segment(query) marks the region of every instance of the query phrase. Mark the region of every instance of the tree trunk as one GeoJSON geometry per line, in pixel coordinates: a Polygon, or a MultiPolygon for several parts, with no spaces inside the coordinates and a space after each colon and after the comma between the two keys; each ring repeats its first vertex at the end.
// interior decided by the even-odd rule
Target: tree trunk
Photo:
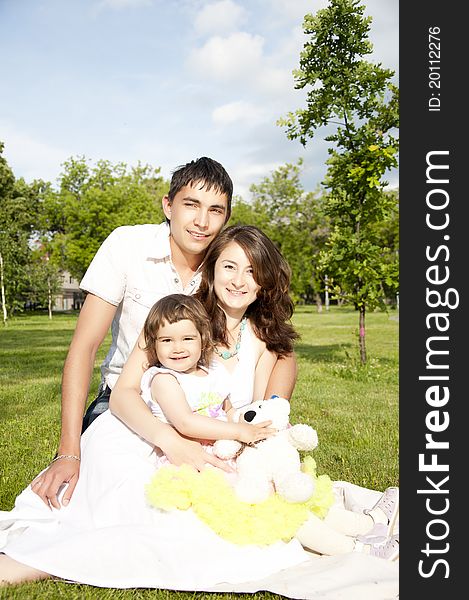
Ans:
{"type": "Polygon", "coordinates": [[[317,308],[317,312],[320,313],[322,312],[322,301],[321,297],[319,293],[315,293],[314,295],[315,303],[317,308]]]}
{"type": "Polygon", "coordinates": [[[330,302],[329,293],[328,281],[328,277],[329,276],[325,275],[325,303],[326,311],[330,310],[329,309],[330,302]]]}
{"type": "Polygon", "coordinates": [[[7,314],[5,294],[4,281],[4,266],[2,254],[0,252],[0,279],[1,295],[3,315],[3,320],[5,326],[7,323],[7,314]]]}
{"type": "Polygon", "coordinates": [[[366,364],[367,359],[366,354],[365,331],[365,316],[366,308],[362,305],[359,310],[359,344],[361,364],[363,365],[366,364]]]}
{"type": "Polygon", "coordinates": [[[50,280],[48,280],[48,309],[49,319],[52,319],[52,295],[51,291],[50,280]]]}

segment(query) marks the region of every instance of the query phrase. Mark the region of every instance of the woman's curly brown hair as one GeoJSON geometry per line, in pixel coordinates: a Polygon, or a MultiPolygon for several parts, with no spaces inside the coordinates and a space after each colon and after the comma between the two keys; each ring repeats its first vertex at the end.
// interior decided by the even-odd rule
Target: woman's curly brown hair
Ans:
{"type": "Polygon", "coordinates": [[[145,345],[143,349],[147,355],[147,367],[160,365],[157,354],[156,349],[159,328],[164,322],[173,323],[188,319],[193,322],[201,337],[201,357],[199,361],[201,365],[208,366],[213,350],[214,345],[213,343],[210,319],[202,303],[193,296],[189,296],[184,294],[171,294],[162,298],[155,303],[150,310],[143,327],[145,345]]]}
{"type": "Polygon", "coordinates": [[[199,289],[195,295],[205,307],[211,321],[214,343],[228,346],[225,312],[219,307],[214,287],[215,264],[223,250],[231,243],[236,243],[243,249],[252,266],[254,279],[260,287],[256,300],[250,305],[245,313],[249,320],[257,337],[266,343],[267,349],[276,353],[281,357],[293,352],[294,341],[300,337],[291,324],[294,305],[289,293],[291,270],[286,260],[272,241],[258,227],[245,225],[236,225],[225,228],[211,243],[203,263],[202,280],[199,289]]]}

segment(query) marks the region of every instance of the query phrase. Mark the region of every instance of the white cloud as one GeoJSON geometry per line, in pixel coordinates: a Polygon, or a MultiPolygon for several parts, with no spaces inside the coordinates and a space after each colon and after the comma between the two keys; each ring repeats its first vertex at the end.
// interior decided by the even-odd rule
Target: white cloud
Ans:
{"type": "Polygon", "coordinates": [[[294,80],[290,69],[279,68],[279,67],[266,65],[259,74],[259,77],[257,81],[257,87],[260,92],[274,96],[278,94],[279,96],[290,95],[294,85],[294,80]]]}
{"type": "Polygon", "coordinates": [[[4,123],[1,123],[2,139],[5,145],[4,150],[4,156],[14,173],[16,178],[23,177],[28,183],[35,179],[42,179],[48,181],[55,181],[61,172],[61,165],[73,153],[38,140],[26,132],[18,131],[4,123]]]}
{"type": "Polygon", "coordinates": [[[299,56],[306,40],[306,37],[301,26],[298,24],[286,30],[286,35],[280,39],[278,39],[273,50],[272,55],[275,56],[278,61],[286,62],[294,68],[296,68],[299,64],[299,56]]]}
{"type": "MultiPolygon", "coordinates": [[[[294,84],[292,73],[293,65],[284,66],[283,49],[279,55],[266,56],[263,51],[265,39],[259,35],[254,35],[244,32],[235,32],[226,37],[217,36],[211,37],[201,48],[194,49],[187,63],[197,76],[212,82],[223,83],[226,93],[228,84],[232,86],[232,95],[242,95],[246,93],[252,97],[258,94],[270,97],[273,102],[278,103],[281,98],[291,94],[294,84]]],[[[293,37],[297,33],[292,31],[293,37]]]]}
{"type": "Polygon", "coordinates": [[[222,0],[205,5],[198,14],[194,23],[196,31],[201,35],[227,33],[236,30],[243,24],[246,19],[247,11],[241,6],[230,0],[222,0]]]}
{"type": "Polygon", "coordinates": [[[246,202],[252,197],[249,189],[254,181],[256,182],[267,175],[277,167],[278,165],[274,163],[248,163],[238,162],[234,168],[229,172],[234,184],[233,193],[237,196],[241,196],[246,202]]]}
{"type": "Polygon", "coordinates": [[[239,123],[248,124],[256,123],[265,119],[265,112],[254,104],[243,101],[234,101],[215,108],[212,113],[212,119],[215,125],[222,126],[227,126],[239,123]]]}
{"type": "Polygon", "coordinates": [[[234,194],[240,196],[247,202],[251,196],[249,189],[252,184],[260,182],[260,180],[269,175],[273,171],[279,167],[281,163],[273,162],[268,163],[262,162],[250,162],[248,163],[240,161],[230,170],[230,175],[234,183],[234,194]]]}
{"type": "Polygon", "coordinates": [[[262,57],[264,38],[259,35],[254,35],[244,32],[235,32],[226,37],[216,36],[212,37],[200,48],[195,49],[189,58],[189,65],[199,74],[212,79],[226,82],[249,78],[262,67],[262,57]]]}
{"type": "Polygon", "coordinates": [[[192,49],[186,64],[192,72],[189,77],[195,76],[211,83],[222,84],[226,95],[237,96],[262,96],[264,104],[267,96],[270,103],[281,104],[282,100],[291,97],[295,82],[291,71],[298,67],[299,58],[305,39],[301,26],[297,23],[290,27],[282,27],[281,35],[276,35],[275,44],[268,44],[269,40],[262,35],[239,31],[224,36],[215,35],[206,40],[204,44],[192,49]]]}
{"type": "Polygon", "coordinates": [[[304,15],[310,13],[314,13],[328,4],[327,0],[314,0],[314,3],[309,0],[267,0],[264,4],[266,5],[264,9],[269,11],[273,17],[281,18],[284,23],[287,20],[291,22],[296,21],[302,22],[304,15]]]}
{"type": "Polygon", "coordinates": [[[119,10],[129,8],[136,8],[142,6],[152,6],[152,0],[100,0],[97,6],[98,9],[102,9],[107,8],[115,10],[119,10]]]}
{"type": "Polygon", "coordinates": [[[274,162],[268,163],[239,163],[236,173],[240,176],[241,179],[246,179],[251,180],[258,177],[264,177],[270,175],[273,170],[277,169],[280,165],[280,163],[274,162]]]}

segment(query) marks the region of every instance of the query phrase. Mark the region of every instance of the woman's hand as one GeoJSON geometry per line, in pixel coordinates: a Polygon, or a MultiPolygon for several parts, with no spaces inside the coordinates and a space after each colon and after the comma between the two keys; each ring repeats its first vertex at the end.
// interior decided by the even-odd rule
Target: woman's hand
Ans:
{"type": "Polygon", "coordinates": [[[171,437],[170,442],[162,449],[169,460],[172,464],[177,465],[186,464],[193,467],[198,471],[202,471],[208,463],[227,472],[233,472],[233,470],[226,462],[207,452],[203,448],[200,442],[177,435],[171,437]]]}
{"type": "Polygon", "coordinates": [[[277,430],[269,427],[273,422],[269,420],[257,424],[243,423],[239,423],[236,425],[239,432],[236,437],[237,440],[248,444],[263,440],[276,434],[277,430]]]}
{"type": "Polygon", "coordinates": [[[78,460],[74,459],[63,458],[54,462],[43,472],[34,479],[31,484],[31,488],[43,501],[49,508],[61,509],[61,505],[58,499],[58,495],[63,486],[67,486],[62,499],[62,505],[65,506],[69,503],[79,478],[80,464],[78,460]]]}

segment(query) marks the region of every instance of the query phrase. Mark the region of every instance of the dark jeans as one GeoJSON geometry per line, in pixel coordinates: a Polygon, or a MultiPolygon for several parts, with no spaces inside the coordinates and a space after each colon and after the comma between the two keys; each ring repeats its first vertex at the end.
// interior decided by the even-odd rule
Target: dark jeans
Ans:
{"type": "Polygon", "coordinates": [[[82,429],[82,433],[86,430],[89,425],[101,414],[106,411],[109,407],[109,400],[111,392],[111,389],[106,385],[98,394],[96,398],[89,406],[84,416],[83,420],[82,429]]]}

